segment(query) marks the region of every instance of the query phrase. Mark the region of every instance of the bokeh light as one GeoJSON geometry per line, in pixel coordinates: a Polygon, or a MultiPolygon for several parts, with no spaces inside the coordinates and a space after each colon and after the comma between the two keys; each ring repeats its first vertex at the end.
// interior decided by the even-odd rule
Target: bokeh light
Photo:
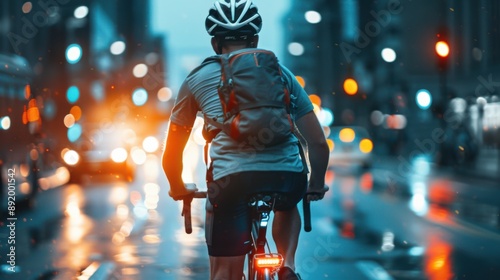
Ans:
{"type": "Polygon", "coordinates": [[[167,87],[162,87],[158,92],[158,100],[162,102],[167,102],[167,101],[171,100],[172,96],[172,91],[171,89],[167,87]]]}
{"type": "Polygon", "coordinates": [[[68,140],[71,142],[75,142],[81,137],[82,131],[82,127],[80,124],[76,123],[68,129],[67,134],[68,140]]]}
{"type": "Polygon", "coordinates": [[[296,76],[296,78],[298,82],[301,86],[303,88],[305,88],[306,83],[305,79],[301,76],[296,76]]]}
{"type": "Polygon", "coordinates": [[[26,14],[31,12],[31,11],[33,7],[32,3],[28,1],[29,2],[25,2],[22,7],[22,12],[26,14]]]}
{"type": "Polygon", "coordinates": [[[65,162],[69,165],[76,165],[79,161],[80,158],[78,153],[76,151],[72,150],[66,150],[63,155],[63,158],[65,162]]]}
{"type": "Polygon", "coordinates": [[[309,23],[313,24],[317,24],[317,23],[321,22],[322,19],[321,14],[316,11],[307,11],[305,14],[305,18],[309,23]]]}
{"type": "Polygon", "coordinates": [[[11,124],[11,120],[9,116],[6,116],[0,119],[0,125],[1,129],[6,130],[8,130],[10,128],[11,124]]]}
{"type": "Polygon", "coordinates": [[[377,110],[376,110],[371,113],[370,118],[373,125],[378,126],[382,125],[384,121],[384,116],[382,112],[377,110]]]}
{"type": "Polygon", "coordinates": [[[75,121],[77,121],[81,118],[82,114],[82,111],[80,107],[78,106],[73,106],[70,110],[70,114],[74,116],[75,121]]]}
{"type": "Polygon", "coordinates": [[[75,64],[79,62],[82,56],[82,49],[80,45],[76,44],[72,44],[68,46],[66,50],[66,58],[67,62],[71,64],[75,64]]]}
{"type": "Polygon", "coordinates": [[[358,89],[358,85],[356,81],[355,80],[351,78],[347,78],[344,82],[343,87],[345,92],[349,95],[354,95],[357,93],[358,89]]]}
{"type": "Polygon", "coordinates": [[[72,127],[75,123],[75,117],[71,114],[67,114],[64,118],[63,123],[64,121],[64,125],[68,128],[72,127]]]}
{"type": "Polygon", "coordinates": [[[418,107],[424,110],[428,109],[431,106],[432,102],[432,98],[431,94],[428,90],[424,89],[422,89],[418,91],[417,90],[416,99],[418,107]]]}
{"type": "Polygon", "coordinates": [[[140,78],[145,77],[148,72],[148,68],[146,64],[140,63],[141,64],[137,64],[133,69],[133,74],[136,78],[140,78]]]}
{"type": "Polygon", "coordinates": [[[389,63],[391,63],[395,61],[397,57],[396,52],[391,48],[385,48],[381,51],[381,55],[383,59],[383,60],[389,63]]]}
{"type": "Polygon", "coordinates": [[[80,19],[84,18],[88,15],[89,11],[88,7],[84,6],[79,6],[81,7],[76,8],[74,12],[74,17],[78,19],[80,19]]]}
{"type": "Polygon", "coordinates": [[[369,139],[364,139],[360,141],[359,148],[362,153],[370,153],[373,149],[373,142],[369,139]]]}
{"type": "Polygon", "coordinates": [[[321,100],[320,96],[319,96],[315,94],[311,94],[310,96],[309,94],[309,98],[312,103],[318,105],[316,106],[321,106],[321,100]]]}
{"type": "Polygon", "coordinates": [[[115,41],[115,42],[111,44],[110,48],[110,52],[114,55],[118,55],[122,54],[125,50],[126,48],[126,44],[122,41],[115,41]]]}
{"type": "Polygon", "coordinates": [[[143,148],[146,152],[150,152],[151,153],[157,151],[159,147],[159,141],[153,136],[148,136],[150,137],[146,137],[143,141],[143,148]]]}
{"type": "Polygon", "coordinates": [[[444,41],[440,41],[436,43],[435,48],[436,53],[441,57],[445,58],[446,56],[447,58],[450,52],[450,49],[448,44],[444,41]]]}
{"type": "Polygon", "coordinates": [[[327,127],[328,127],[333,124],[334,120],[334,116],[332,111],[330,109],[326,108],[322,108],[320,111],[320,113],[318,115],[318,119],[321,125],[327,127]]]}
{"type": "Polygon", "coordinates": [[[131,149],[131,157],[134,163],[138,165],[141,165],[145,163],[147,159],[147,155],[145,151],[142,149],[138,147],[135,147],[131,149]]]}
{"type": "Polygon", "coordinates": [[[67,99],[69,103],[73,103],[77,102],[80,96],[80,91],[78,87],[76,86],[70,86],[67,91],[66,94],[67,99]]]}
{"type": "Polygon", "coordinates": [[[114,162],[119,163],[123,162],[127,159],[128,155],[127,151],[123,148],[120,148],[122,147],[114,149],[111,153],[111,158],[114,162]]]}
{"type": "Polygon", "coordinates": [[[355,133],[353,129],[349,128],[343,128],[339,133],[339,137],[341,141],[348,143],[354,141],[355,137],[355,133]]]}
{"type": "Polygon", "coordinates": [[[297,42],[293,42],[288,45],[288,51],[294,56],[301,56],[305,51],[305,49],[303,45],[297,42]]]}
{"type": "Polygon", "coordinates": [[[144,105],[147,101],[148,99],[148,95],[146,90],[142,88],[137,88],[139,89],[134,90],[132,97],[133,102],[136,106],[140,106],[144,105]]]}

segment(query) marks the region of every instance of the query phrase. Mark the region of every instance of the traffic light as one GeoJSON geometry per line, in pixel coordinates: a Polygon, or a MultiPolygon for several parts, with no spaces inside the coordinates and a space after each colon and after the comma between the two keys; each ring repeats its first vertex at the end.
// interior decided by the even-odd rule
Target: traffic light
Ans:
{"type": "Polygon", "coordinates": [[[450,50],[448,43],[446,41],[440,40],[442,41],[438,41],[435,46],[436,53],[437,53],[439,57],[443,58],[447,58],[449,56],[450,50]]]}
{"type": "Polygon", "coordinates": [[[435,50],[437,57],[439,70],[441,71],[445,71],[447,69],[450,52],[451,51],[449,43],[445,36],[441,35],[443,34],[438,34],[438,40],[435,44],[435,50]]]}

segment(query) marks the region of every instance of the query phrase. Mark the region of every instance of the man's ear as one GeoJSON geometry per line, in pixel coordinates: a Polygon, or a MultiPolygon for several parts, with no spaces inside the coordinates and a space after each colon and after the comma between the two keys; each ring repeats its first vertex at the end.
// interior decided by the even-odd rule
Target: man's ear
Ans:
{"type": "Polygon", "coordinates": [[[216,54],[221,54],[219,50],[219,46],[218,42],[215,37],[212,37],[211,40],[211,44],[213,49],[216,54]]]}

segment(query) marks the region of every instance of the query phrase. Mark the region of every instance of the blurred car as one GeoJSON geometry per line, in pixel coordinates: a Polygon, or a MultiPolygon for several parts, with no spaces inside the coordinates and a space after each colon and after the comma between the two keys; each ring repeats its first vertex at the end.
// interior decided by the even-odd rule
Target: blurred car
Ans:
{"type": "Polygon", "coordinates": [[[62,153],[63,158],[69,169],[71,176],[71,181],[80,183],[85,175],[92,178],[105,176],[128,181],[132,181],[135,174],[135,165],[131,156],[132,149],[136,141],[135,133],[131,130],[121,125],[113,124],[91,129],[84,136],[81,140],[72,147],[65,149],[62,153]]]}
{"type": "Polygon", "coordinates": [[[370,168],[372,161],[373,142],[368,132],[365,128],[357,126],[334,127],[330,128],[330,133],[328,139],[330,150],[329,167],[341,166],[343,167],[356,166],[364,168],[370,168]]]}

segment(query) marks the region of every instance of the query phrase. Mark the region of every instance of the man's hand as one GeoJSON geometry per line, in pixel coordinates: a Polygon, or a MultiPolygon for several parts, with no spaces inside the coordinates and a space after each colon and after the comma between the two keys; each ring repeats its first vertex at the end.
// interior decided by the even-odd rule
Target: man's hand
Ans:
{"type": "Polygon", "coordinates": [[[308,202],[321,200],[329,189],[329,187],[325,185],[321,188],[313,187],[309,186],[306,192],[307,197],[306,198],[308,202]]]}
{"type": "Polygon", "coordinates": [[[198,189],[197,189],[195,184],[191,183],[189,184],[184,184],[183,186],[179,187],[172,187],[169,191],[169,196],[173,198],[176,201],[181,200],[185,200],[183,199],[188,198],[194,194],[198,189]]]}

